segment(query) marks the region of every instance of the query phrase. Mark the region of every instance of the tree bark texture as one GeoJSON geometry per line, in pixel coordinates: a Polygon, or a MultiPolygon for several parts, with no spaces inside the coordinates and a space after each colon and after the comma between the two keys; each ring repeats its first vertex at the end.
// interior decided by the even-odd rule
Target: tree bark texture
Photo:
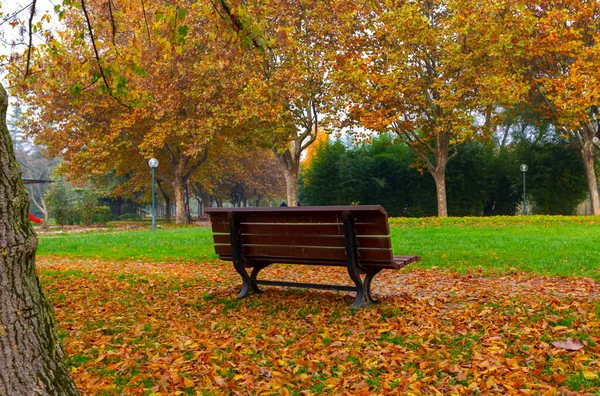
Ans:
{"type": "Polygon", "coordinates": [[[598,190],[597,178],[594,165],[594,160],[593,145],[590,138],[588,142],[584,142],[580,152],[580,156],[582,160],[589,189],[592,212],[593,215],[600,215],[600,198],[598,190]]]}
{"type": "Polygon", "coordinates": [[[438,217],[447,217],[448,215],[447,209],[446,190],[445,176],[446,170],[444,166],[444,169],[436,172],[432,172],[436,187],[437,204],[438,212],[438,217]]]}
{"type": "Polygon", "coordinates": [[[283,153],[275,153],[278,160],[282,167],[282,171],[284,175],[286,186],[287,203],[288,207],[296,207],[298,200],[298,179],[300,163],[299,162],[299,153],[296,155],[292,154],[291,150],[287,150],[283,153]]]}
{"type": "Polygon", "coordinates": [[[15,158],[11,140],[6,124],[6,114],[8,103],[7,93],[0,84],[0,395],[79,395],[64,360],[64,353],[59,343],[53,310],[42,289],[35,268],[35,254],[38,240],[28,219],[29,205],[28,195],[21,180],[21,173],[15,158]]]}
{"type": "Polygon", "coordinates": [[[189,224],[188,220],[185,202],[186,204],[185,192],[186,180],[176,175],[173,180],[172,187],[174,191],[175,198],[176,220],[176,224],[189,224]]]}

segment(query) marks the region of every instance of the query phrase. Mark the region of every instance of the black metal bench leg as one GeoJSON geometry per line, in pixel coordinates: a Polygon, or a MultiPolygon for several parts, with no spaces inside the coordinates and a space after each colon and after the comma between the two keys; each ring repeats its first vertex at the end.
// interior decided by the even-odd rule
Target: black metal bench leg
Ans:
{"type": "Polygon", "coordinates": [[[356,231],[354,228],[354,218],[350,212],[343,212],[344,234],[344,240],[346,259],[347,270],[350,277],[356,286],[356,296],[354,304],[349,309],[357,309],[370,304],[371,302],[367,297],[367,290],[360,276],[361,272],[359,265],[359,259],[356,238],[356,231]]]}
{"type": "Polygon", "coordinates": [[[370,303],[378,303],[378,300],[371,295],[371,283],[374,276],[378,274],[381,270],[382,269],[377,269],[375,270],[371,270],[367,271],[364,281],[364,285],[366,298],[370,303]]]}
{"type": "Polygon", "coordinates": [[[261,293],[263,292],[254,282],[257,278],[258,273],[263,269],[270,265],[271,264],[262,264],[258,265],[258,264],[253,267],[253,268],[252,272],[250,276],[251,280],[251,288],[253,292],[257,293],[261,293]]]}
{"type": "Polygon", "coordinates": [[[354,260],[350,261],[349,259],[347,269],[350,277],[356,286],[356,297],[354,302],[350,309],[357,309],[370,304],[370,301],[367,296],[367,288],[368,284],[364,284],[360,276],[361,271],[358,266],[354,260]]]}
{"type": "Polygon", "coordinates": [[[370,304],[370,300],[367,297],[367,295],[365,286],[357,273],[355,278],[351,272],[349,271],[351,279],[353,280],[356,285],[356,297],[354,302],[350,309],[356,309],[361,308],[370,304]]]}
{"type": "Polygon", "coordinates": [[[238,262],[234,262],[234,266],[235,270],[239,273],[242,278],[243,282],[242,289],[236,298],[240,299],[246,297],[250,294],[251,283],[251,279],[246,270],[243,264],[238,262]]]}

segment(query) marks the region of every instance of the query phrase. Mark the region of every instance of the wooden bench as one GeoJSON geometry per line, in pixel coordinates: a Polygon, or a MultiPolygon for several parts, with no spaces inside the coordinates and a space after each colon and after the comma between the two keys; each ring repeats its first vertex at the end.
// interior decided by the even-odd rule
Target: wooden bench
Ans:
{"type": "Polygon", "coordinates": [[[251,292],[261,293],[258,285],[283,286],[326,289],[356,292],[356,299],[351,308],[357,308],[377,302],[371,295],[371,282],[374,276],[384,269],[400,269],[412,262],[420,260],[419,256],[393,256],[387,214],[381,206],[328,206],[330,207],[220,208],[205,209],[211,219],[214,236],[215,250],[221,260],[232,261],[236,270],[243,279],[243,287],[237,298],[247,297],[251,292]],[[355,287],[338,285],[303,283],[261,280],[257,279],[258,273],[266,267],[275,263],[346,267],[355,287]],[[250,276],[245,268],[253,268],[250,276]]]}

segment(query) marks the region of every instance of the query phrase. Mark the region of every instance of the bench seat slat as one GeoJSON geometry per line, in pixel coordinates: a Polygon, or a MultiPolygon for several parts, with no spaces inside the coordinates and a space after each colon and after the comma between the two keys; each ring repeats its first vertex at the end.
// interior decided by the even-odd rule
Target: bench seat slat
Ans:
{"type": "MultiPolygon", "coordinates": [[[[341,235],[296,235],[285,236],[279,235],[267,235],[245,234],[242,236],[244,244],[273,245],[298,246],[317,246],[344,247],[344,237],[341,235]]],[[[364,248],[391,248],[391,243],[388,236],[371,237],[367,236],[359,236],[357,239],[357,246],[364,248]]],[[[214,234],[214,244],[230,244],[230,234],[214,234]]]]}
{"type": "MultiPolygon", "coordinates": [[[[265,245],[251,245],[245,244],[243,248],[244,257],[250,258],[255,257],[297,257],[301,259],[330,260],[339,260],[345,262],[346,256],[344,247],[325,247],[303,246],[265,245]]],[[[377,249],[359,248],[358,252],[361,261],[379,261],[392,262],[392,253],[391,249],[377,249]]],[[[217,244],[215,248],[216,253],[220,255],[231,255],[231,245],[217,244]]]]}
{"type": "Polygon", "coordinates": [[[240,219],[244,219],[252,217],[256,219],[255,222],[272,222],[273,218],[277,223],[283,218],[290,222],[300,222],[296,219],[310,218],[314,220],[309,222],[324,222],[317,219],[321,218],[327,218],[334,216],[341,218],[344,211],[351,212],[355,218],[356,222],[373,223],[387,223],[387,214],[381,206],[375,205],[365,205],[363,206],[328,206],[296,207],[292,208],[288,207],[239,208],[210,208],[205,211],[210,215],[212,221],[227,221],[229,213],[235,213],[240,219]]]}
{"type": "MultiPolygon", "coordinates": [[[[249,234],[264,234],[268,235],[273,234],[290,236],[288,235],[343,235],[343,224],[287,224],[281,223],[273,224],[241,223],[240,226],[242,233],[249,234]]],[[[389,228],[388,224],[355,223],[355,228],[358,236],[365,235],[369,235],[373,236],[380,235],[389,235],[389,228]]],[[[213,233],[230,233],[229,220],[225,221],[217,221],[212,223],[213,233]]]]}
{"type": "MultiPolygon", "coordinates": [[[[343,223],[343,213],[341,212],[292,212],[286,213],[284,219],[281,214],[274,212],[270,213],[258,212],[260,213],[239,214],[238,217],[241,223],[343,223]]],[[[357,223],[383,224],[387,224],[387,217],[383,214],[375,214],[367,215],[353,212],[357,223]]]]}

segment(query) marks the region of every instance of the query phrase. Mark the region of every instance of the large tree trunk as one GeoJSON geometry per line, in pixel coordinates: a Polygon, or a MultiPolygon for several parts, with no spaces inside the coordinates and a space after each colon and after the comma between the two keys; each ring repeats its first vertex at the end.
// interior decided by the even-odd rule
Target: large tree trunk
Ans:
{"type": "Polygon", "coordinates": [[[299,160],[296,160],[292,155],[288,149],[284,154],[276,153],[277,158],[282,167],[282,171],[284,175],[286,185],[287,205],[289,207],[293,207],[297,206],[298,200],[298,185],[297,183],[299,171],[299,160]]]}
{"type": "Polygon", "coordinates": [[[447,166],[449,159],[449,151],[448,147],[450,133],[445,134],[439,134],[436,138],[436,145],[434,153],[435,159],[435,164],[428,164],[428,169],[434,179],[436,187],[436,193],[438,213],[438,217],[447,217],[448,215],[447,207],[446,186],[445,179],[447,166]]]}
{"type": "Polygon", "coordinates": [[[446,171],[445,167],[443,169],[439,169],[431,173],[434,179],[436,187],[436,192],[438,213],[438,217],[448,217],[447,206],[446,194],[445,175],[445,171],[446,171]]]}
{"type": "Polygon", "coordinates": [[[582,160],[589,189],[592,212],[593,215],[600,215],[600,197],[598,191],[597,177],[595,171],[594,163],[593,146],[591,139],[589,142],[585,141],[580,152],[580,156],[582,160]]]}
{"type": "Polygon", "coordinates": [[[176,223],[177,224],[189,224],[186,211],[185,198],[185,180],[180,176],[176,176],[173,180],[172,186],[175,194],[176,223]]]}
{"type": "Polygon", "coordinates": [[[298,198],[298,186],[297,182],[298,176],[298,169],[285,169],[284,174],[286,185],[287,204],[289,207],[293,207],[297,206],[298,198]]]}
{"type": "Polygon", "coordinates": [[[16,161],[11,140],[6,124],[6,115],[8,99],[5,89],[0,84],[0,395],[79,395],[64,360],[64,353],[59,343],[53,310],[42,289],[35,268],[35,254],[37,246],[37,239],[28,218],[29,204],[27,193],[21,181],[21,174],[16,161]]]}

